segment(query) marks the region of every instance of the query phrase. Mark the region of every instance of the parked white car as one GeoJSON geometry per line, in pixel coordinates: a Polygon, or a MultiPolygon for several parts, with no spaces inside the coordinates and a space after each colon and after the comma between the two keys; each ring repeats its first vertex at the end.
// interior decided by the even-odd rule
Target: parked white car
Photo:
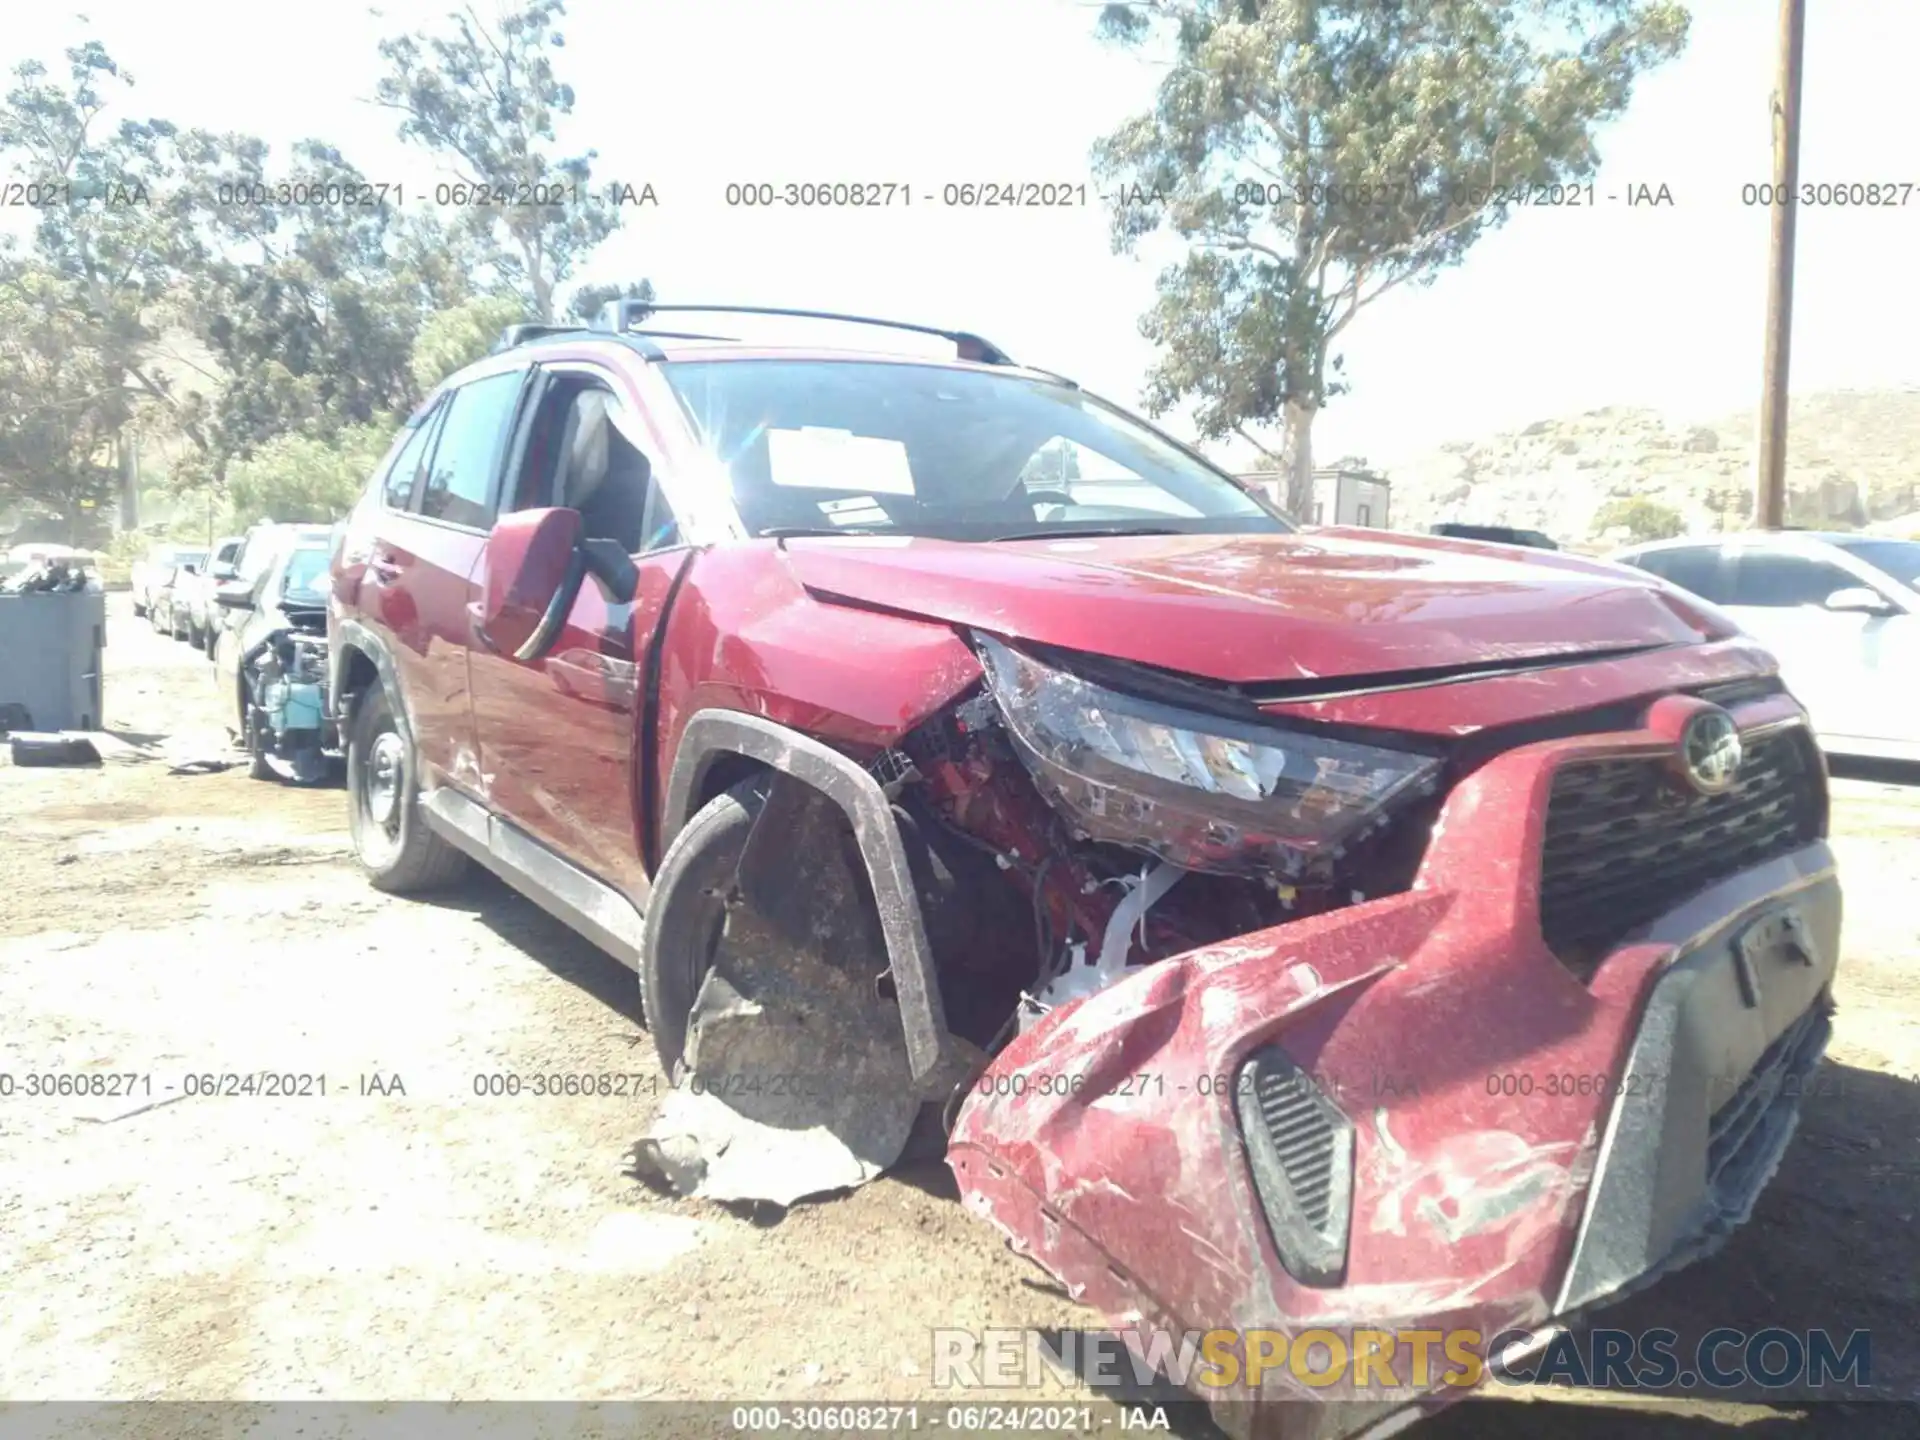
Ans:
{"type": "Polygon", "coordinates": [[[1920,541],[1847,533],[1780,531],[1678,539],[1629,547],[1611,557],[1656,575],[1712,603],[1777,655],[1784,681],[1808,709],[1823,748],[1833,754],[1920,762],[1920,541]]]}
{"type": "Polygon", "coordinates": [[[158,594],[168,583],[175,569],[187,563],[199,568],[207,553],[205,548],[188,545],[161,544],[154,547],[130,568],[130,584],[135,616],[148,616],[158,594]]]}

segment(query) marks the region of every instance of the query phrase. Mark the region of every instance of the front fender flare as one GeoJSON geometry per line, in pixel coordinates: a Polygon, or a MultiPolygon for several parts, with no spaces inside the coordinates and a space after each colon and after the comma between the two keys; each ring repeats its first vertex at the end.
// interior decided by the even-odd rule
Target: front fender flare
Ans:
{"type": "Polygon", "coordinates": [[[397,666],[386,643],[377,633],[358,621],[334,617],[329,627],[328,705],[332,713],[328,717],[336,726],[344,744],[351,697],[344,684],[350,651],[362,654],[373,664],[381,685],[387,694],[397,728],[411,753],[418,754],[405,691],[400,683],[397,666]]]}
{"type": "Polygon", "coordinates": [[[903,1023],[911,1072],[916,1083],[929,1098],[943,1098],[972,1071],[974,1061],[961,1041],[948,1031],[934,964],[905,848],[888,799],[875,778],[856,762],[815,739],[761,717],[731,711],[703,710],[693,715],[684,728],[670,776],[662,819],[662,847],[670,846],[688,820],[693,801],[714,761],[729,754],[751,758],[811,786],[840,808],[853,829],[873,892],[903,1023]]]}

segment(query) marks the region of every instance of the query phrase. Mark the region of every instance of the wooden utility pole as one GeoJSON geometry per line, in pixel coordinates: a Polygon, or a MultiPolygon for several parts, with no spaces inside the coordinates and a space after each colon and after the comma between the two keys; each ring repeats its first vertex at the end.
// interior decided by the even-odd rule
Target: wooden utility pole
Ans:
{"type": "Polygon", "coordinates": [[[1771,250],[1766,329],[1764,390],[1761,403],[1754,515],[1756,527],[1773,531],[1785,524],[1785,475],[1793,272],[1796,231],[1801,84],[1804,31],[1804,0],[1780,0],[1777,78],[1772,103],[1773,191],[1771,250]]]}

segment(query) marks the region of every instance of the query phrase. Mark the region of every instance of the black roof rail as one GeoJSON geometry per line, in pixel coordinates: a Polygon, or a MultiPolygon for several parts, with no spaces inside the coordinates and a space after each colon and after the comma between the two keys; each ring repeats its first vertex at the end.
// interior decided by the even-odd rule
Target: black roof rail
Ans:
{"type": "Polygon", "coordinates": [[[1014,362],[998,347],[974,333],[842,313],[797,309],[723,304],[713,305],[662,304],[637,299],[609,300],[595,317],[591,328],[615,333],[645,335],[636,325],[652,314],[664,312],[742,314],[821,320],[899,330],[943,338],[955,344],[959,359],[992,365],[1012,366],[1014,362]]]}
{"type": "Polygon", "coordinates": [[[513,348],[530,340],[582,329],[582,325],[574,324],[563,325],[532,322],[507,325],[501,332],[493,348],[494,353],[513,348]]]}
{"type": "MultiPolygon", "coordinates": [[[[529,322],[506,327],[489,353],[498,354],[525,344],[566,337],[585,338],[614,337],[603,327],[581,323],[551,324],[529,322]]],[[[666,358],[664,352],[650,342],[647,332],[620,332],[619,338],[650,361],[660,361],[666,358]]],[[[726,337],[692,336],[680,336],[672,338],[717,339],[726,337]]]]}

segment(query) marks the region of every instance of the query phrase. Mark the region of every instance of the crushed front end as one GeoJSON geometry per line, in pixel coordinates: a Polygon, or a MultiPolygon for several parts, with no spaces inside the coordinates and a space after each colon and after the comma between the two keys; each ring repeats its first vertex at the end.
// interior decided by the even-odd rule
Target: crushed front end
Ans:
{"type": "MultiPolygon", "coordinates": [[[[978,638],[986,688],[910,735],[883,768],[912,848],[950,1025],[993,1057],[953,1108],[949,1158],[966,1204],[1121,1329],[1144,1333],[1469,1330],[1489,1338],[1580,1314],[1709,1252],[1746,1218],[1792,1135],[1801,1085],[1825,1047],[1841,921],[1822,761],[1799,706],[1741,643],[1639,656],[1584,706],[1580,665],[1433,690],[1417,728],[1382,730],[1376,703],[1280,705],[1154,672],[978,638]],[[1486,725],[1443,723],[1491,694],[1560,696],[1486,725]]],[[[1207,1392],[1234,1432],[1331,1437],[1365,1432],[1452,1397],[1436,1381],[1317,1385],[1284,1367],[1207,1392]]]]}
{"type": "Polygon", "coordinates": [[[323,779],[340,753],[339,738],[327,704],[328,659],[324,612],[288,611],[286,624],[276,627],[244,652],[239,662],[247,697],[243,740],[258,767],[294,783],[311,784],[323,779]]]}

